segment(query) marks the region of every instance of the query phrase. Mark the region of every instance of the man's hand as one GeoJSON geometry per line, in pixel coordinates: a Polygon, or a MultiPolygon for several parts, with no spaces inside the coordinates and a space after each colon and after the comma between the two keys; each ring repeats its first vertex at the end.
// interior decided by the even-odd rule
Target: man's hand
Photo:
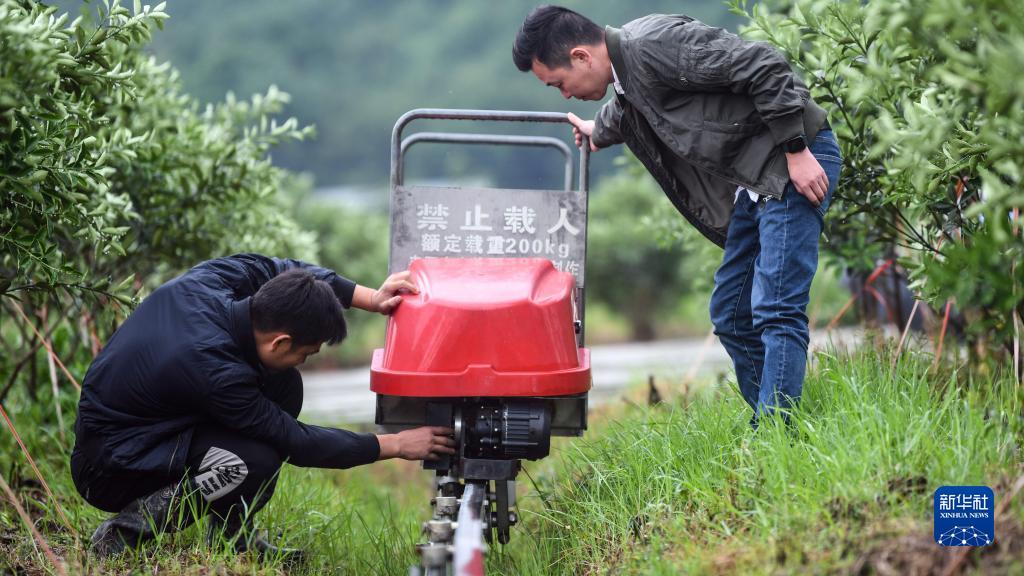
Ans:
{"type": "Polygon", "coordinates": [[[426,426],[404,431],[395,434],[377,435],[380,446],[380,453],[379,460],[394,458],[401,458],[407,460],[436,460],[443,454],[455,454],[455,442],[452,436],[453,432],[451,428],[435,426],[426,426]]]}
{"type": "Polygon", "coordinates": [[[824,199],[829,185],[828,179],[821,165],[807,148],[797,153],[787,153],[786,155],[790,179],[799,193],[805,196],[814,206],[819,206],[824,199]]]}
{"type": "Polygon", "coordinates": [[[399,293],[406,292],[417,294],[418,290],[414,283],[410,281],[410,271],[406,270],[394,274],[388,277],[378,290],[374,293],[371,299],[372,311],[376,311],[386,315],[391,313],[398,307],[402,299],[399,293]]]}
{"type": "Polygon", "coordinates": [[[402,300],[401,294],[406,293],[418,294],[419,290],[410,279],[411,273],[407,270],[390,275],[377,291],[360,285],[356,286],[353,298],[352,305],[358,308],[387,315],[392,313],[400,304],[402,300]]]}
{"type": "Polygon", "coordinates": [[[583,120],[571,112],[566,114],[568,119],[573,126],[573,130],[576,146],[578,147],[582,146],[582,136],[584,135],[588,137],[590,144],[591,151],[597,152],[600,149],[594,145],[592,138],[592,134],[594,127],[594,120],[583,120]]]}

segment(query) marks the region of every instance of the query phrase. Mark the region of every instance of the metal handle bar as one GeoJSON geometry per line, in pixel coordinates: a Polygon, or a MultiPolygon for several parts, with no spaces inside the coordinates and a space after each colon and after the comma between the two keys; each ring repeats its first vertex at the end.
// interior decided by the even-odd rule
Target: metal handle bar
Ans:
{"type": "MultiPolygon", "coordinates": [[[[527,136],[431,132],[419,132],[402,140],[400,149],[403,158],[411,146],[420,142],[469,144],[488,144],[531,147],[547,147],[554,148],[560,151],[564,158],[565,165],[564,188],[566,192],[571,191],[573,177],[572,152],[569,146],[563,141],[557,138],[545,136],[527,136]]],[[[399,184],[404,184],[404,170],[399,176],[399,184]]]]}
{"type": "MultiPolygon", "coordinates": [[[[394,125],[391,142],[391,189],[401,186],[404,180],[402,133],[407,125],[414,120],[419,119],[468,120],[483,121],[529,122],[548,123],[569,123],[567,115],[562,113],[545,112],[446,109],[414,109],[402,115],[394,125]]],[[[581,146],[579,188],[581,193],[586,194],[589,189],[589,159],[590,151],[589,140],[585,135],[581,146]]]]}

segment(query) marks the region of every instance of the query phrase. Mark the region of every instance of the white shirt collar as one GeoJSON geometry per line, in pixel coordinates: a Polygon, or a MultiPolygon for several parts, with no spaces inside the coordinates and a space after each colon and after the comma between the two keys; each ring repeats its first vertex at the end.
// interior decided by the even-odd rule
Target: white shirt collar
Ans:
{"type": "Polygon", "coordinates": [[[615,70],[614,65],[611,66],[613,78],[613,84],[615,92],[620,95],[624,95],[625,94],[615,70]]]}

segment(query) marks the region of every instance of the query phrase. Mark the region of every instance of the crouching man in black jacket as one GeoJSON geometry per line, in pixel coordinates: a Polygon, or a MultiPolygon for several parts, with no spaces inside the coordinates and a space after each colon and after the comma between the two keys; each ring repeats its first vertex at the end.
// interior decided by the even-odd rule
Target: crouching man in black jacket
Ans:
{"type": "Polygon", "coordinates": [[[210,512],[211,537],[220,530],[239,551],[250,549],[299,556],[299,550],[279,550],[251,530],[252,515],[271,498],[282,461],[304,467],[347,468],[389,458],[423,460],[454,452],[449,428],[425,427],[390,435],[361,434],[298,422],[303,396],[302,379],[296,368],[325,343],[338,344],[347,334],[342,307],[389,314],[401,303],[400,291],[417,291],[405,272],[389,277],[378,291],[363,287],[326,269],[297,261],[242,254],[204,262],[154,291],[118,329],[86,373],[79,408],[71,470],[78,491],[90,505],[117,514],[100,525],[91,538],[92,549],[103,557],[135,546],[159,532],[181,529],[194,517],[192,509],[210,512]]]}

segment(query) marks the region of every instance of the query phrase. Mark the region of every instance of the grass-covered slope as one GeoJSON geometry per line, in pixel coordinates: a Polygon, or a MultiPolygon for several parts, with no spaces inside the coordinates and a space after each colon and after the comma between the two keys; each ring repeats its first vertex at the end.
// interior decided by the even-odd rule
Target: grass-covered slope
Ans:
{"type": "MultiPolygon", "coordinates": [[[[511,545],[488,554],[490,574],[671,574],[940,573],[957,551],[938,547],[931,539],[932,493],[947,484],[990,485],[1002,504],[1022,474],[1024,392],[1008,378],[975,377],[963,370],[931,374],[929,358],[905,357],[894,370],[885,354],[866,352],[851,356],[820,355],[808,378],[803,400],[790,428],[769,422],[754,433],[747,424],[748,410],[729,386],[710,386],[669,394],[666,403],[650,407],[625,401],[594,414],[585,439],[560,439],[548,460],[527,464],[520,478],[520,525],[514,528],[511,545]]],[[[260,523],[290,544],[308,547],[313,558],[289,573],[404,574],[413,559],[420,524],[429,512],[429,474],[408,462],[389,462],[348,471],[307,470],[286,466],[274,500],[260,516],[260,523]]],[[[3,439],[4,472],[46,538],[71,572],[280,573],[290,568],[206,548],[203,526],[165,537],[134,554],[100,564],[86,560],[43,492],[29,480],[33,476],[12,440],[3,439]]],[[[33,425],[43,408],[12,413],[82,542],[105,515],[86,506],[73,490],[58,434],[33,425]]],[[[972,551],[962,563],[968,573],[1017,574],[1024,572],[1024,494],[1018,494],[997,519],[994,545],[972,551]]],[[[0,505],[0,563],[15,572],[54,573],[10,505],[0,505]]]]}

